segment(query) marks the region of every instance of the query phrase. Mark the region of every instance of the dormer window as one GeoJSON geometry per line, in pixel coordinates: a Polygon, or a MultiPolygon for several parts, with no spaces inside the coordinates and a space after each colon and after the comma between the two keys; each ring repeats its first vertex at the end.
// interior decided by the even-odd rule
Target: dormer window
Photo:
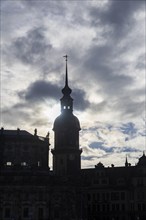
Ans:
{"type": "Polygon", "coordinates": [[[8,161],[10,162],[6,162],[7,167],[8,166],[12,166],[12,162],[8,161]]]}
{"type": "Polygon", "coordinates": [[[26,162],[22,162],[21,165],[22,166],[27,166],[27,163],[26,162]]]}

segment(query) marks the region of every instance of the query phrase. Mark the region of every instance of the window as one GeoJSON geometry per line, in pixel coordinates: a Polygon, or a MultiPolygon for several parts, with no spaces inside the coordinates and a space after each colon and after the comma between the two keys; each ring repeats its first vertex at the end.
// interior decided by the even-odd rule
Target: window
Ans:
{"type": "Polygon", "coordinates": [[[144,184],[144,182],[142,178],[139,178],[137,181],[137,185],[139,186],[143,186],[144,184]]]}
{"type": "Polygon", "coordinates": [[[97,196],[97,201],[100,201],[100,194],[98,192],[96,196],[97,196]]]}
{"type": "Polygon", "coordinates": [[[25,162],[23,162],[22,161],[21,166],[26,166],[28,164],[25,162]]]}
{"type": "Polygon", "coordinates": [[[99,182],[100,184],[99,179],[96,178],[94,181],[95,184],[99,184],[99,182]]]}
{"type": "Polygon", "coordinates": [[[100,210],[100,206],[101,205],[97,204],[97,209],[98,213],[100,210]]]}
{"type": "Polygon", "coordinates": [[[92,196],[93,201],[95,201],[95,193],[93,193],[92,196]]]}
{"type": "Polygon", "coordinates": [[[115,211],[115,204],[112,204],[112,211],[115,211]]]}
{"type": "Polygon", "coordinates": [[[27,193],[23,193],[23,199],[26,201],[30,200],[29,199],[29,194],[27,193]]]}
{"type": "Polygon", "coordinates": [[[121,200],[125,200],[125,192],[121,192],[121,200]]]}
{"type": "Polygon", "coordinates": [[[145,204],[143,203],[138,203],[138,210],[141,211],[145,211],[145,204]]]}
{"type": "Polygon", "coordinates": [[[134,203],[131,203],[130,206],[130,210],[134,211],[134,203]]]}
{"type": "Polygon", "coordinates": [[[54,216],[55,218],[59,218],[60,214],[59,213],[59,209],[60,208],[56,207],[54,209],[54,216]]]}
{"type": "Polygon", "coordinates": [[[63,106],[63,109],[66,109],[66,106],[63,106]]]}
{"type": "Polygon", "coordinates": [[[116,204],[116,209],[118,212],[119,208],[119,204],[116,204]]]}
{"type": "Polygon", "coordinates": [[[105,185],[109,184],[108,183],[107,179],[102,179],[101,182],[101,184],[105,185]]]}
{"type": "Polygon", "coordinates": [[[102,211],[105,211],[105,204],[103,204],[102,207],[102,211]]]}
{"type": "Polygon", "coordinates": [[[23,216],[24,218],[28,218],[29,216],[29,208],[27,207],[26,206],[23,210],[23,216]]]}
{"type": "Polygon", "coordinates": [[[146,210],[146,206],[143,202],[142,206],[142,210],[145,211],[146,210]]]}
{"type": "Polygon", "coordinates": [[[44,216],[44,211],[42,207],[39,207],[38,210],[38,219],[42,219],[44,216]]]}
{"type": "Polygon", "coordinates": [[[119,200],[119,193],[117,192],[112,192],[111,195],[111,200],[113,201],[116,200],[114,201],[119,200]]]}
{"type": "Polygon", "coordinates": [[[89,202],[91,199],[91,195],[89,194],[87,196],[89,202]]]}
{"type": "Polygon", "coordinates": [[[60,164],[63,165],[64,163],[63,158],[60,159],[60,164]]]}
{"type": "Polygon", "coordinates": [[[43,193],[41,191],[40,193],[39,191],[38,196],[39,201],[43,201],[44,197],[43,193]]]}
{"type": "Polygon", "coordinates": [[[9,207],[6,207],[5,209],[5,213],[4,214],[5,218],[10,218],[11,212],[9,207]]]}
{"type": "Polygon", "coordinates": [[[117,181],[117,184],[120,185],[124,185],[125,181],[123,178],[119,178],[117,181]]]}
{"type": "MultiPolygon", "coordinates": [[[[125,204],[122,204],[121,208],[123,212],[124,210],[125,212],[125,204]]],[[[132,204],[131,203],[131,205],[132,205],[132,204]]],[[[134,207],[133,206],[133,208],[134,208],[134,207]]],[[[131,209],[132,211],[132,208],[131,209]]]]}
{"type": "Polygon", "coordinates": [[[139,200],[144,199],[144,195],[143,191],[141,191],[137,193],[137,199],[139,200]]]}
{"type": "Polygon", "coordinates": [[[7,167],[8,166],[12,166],[12,162],[6,162],[7,167]]]}

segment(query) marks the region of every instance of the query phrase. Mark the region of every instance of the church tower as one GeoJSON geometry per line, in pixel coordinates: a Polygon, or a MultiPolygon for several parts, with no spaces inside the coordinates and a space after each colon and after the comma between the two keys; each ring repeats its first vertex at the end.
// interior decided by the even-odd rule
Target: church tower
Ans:
{"type": "Polygon", "coordinates": [[[79,121],[77,117],[73,115],[73,100],[71,96],[70,95],[72,91],[69,87],[68,84],[68,78],[67,59],[67,55],[65,56],[66,60],[66,66],[65,81],[65,85],[63,89],[62,88],[63,97],[60,99],[61,103],[61,114],[55,119],[53,130],[54,130],[55,144],[53,151],[52,149],[53,159],[53,170],[56,176],[57,175],[71,175],[75,174],[79,172],[81,167],[81,156],[80,156],[82,151],[79,147],[79,137],[80,125],[79,121]]]}

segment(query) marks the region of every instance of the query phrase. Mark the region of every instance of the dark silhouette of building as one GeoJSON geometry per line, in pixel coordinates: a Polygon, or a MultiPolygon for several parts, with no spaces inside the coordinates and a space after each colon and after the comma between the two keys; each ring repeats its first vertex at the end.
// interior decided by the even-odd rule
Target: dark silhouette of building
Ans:
{"type": "Polygon", "coordinates": [[[53,129],[55,134],[55,145],[52,151],[53,157],[53,170],[51,171],[48,166],[49,142],[49,134],[45,137],[38,137],[36,128],[33,135],[23,130],[18,129],[14,131],[1,128],[0,135],[0,220],[90,220],[146,220],[146,157],[144,153],[135,166],[131,166],[126,157],[125,166],[116,168],[113,164],[111,167],[104,167],[103,163],[98,163],[95,168],[85,169],[81,169],[81,154],[82,150],[79,147],[79,138],[80,124],[78,119],[73,114],[73,100],[71,96],[71,90],[68,85],[67,56],[66,57],[66,71],[65,86],[62,90],[63,96],[61,99],[61,112],[60,116],[56,118],[53,129]]]}
{"type": "Polygon", "coordinates": [[[67,55],[66,58],[66,69],[65,86],[62,90],[63,96],[61,99],[61,116],[57,117],[54,123],[54,127],[53,129],[55,133],[55,146],[53,150],[52,149],[53,157],[53,169],[55,174],[58,175],[67,175],[72,174],[77,175],[79,172],[81,168],[81,160],[80,156],[82,151],[79,148],[79,137],[80,125],[79,121],[77,117],[73,115],[73,100],[71,96],[70,95],[72,91],[69,87],[68,84],[67,60],[67,55]]]}
{"type": "Polygon", "coordinates": [[[17,166],[35,167],[39,167],[48,168],[48,164],[49,144],[47,136],[46,138],[45,138],[37,136],[37,129],[35,129],[34,134],[34,135],[31,134],[26,131],[18,129],[16,130],[4,130],[4,128],[1,128],[1,135],[0,160],[0,165],[17,166]]]}

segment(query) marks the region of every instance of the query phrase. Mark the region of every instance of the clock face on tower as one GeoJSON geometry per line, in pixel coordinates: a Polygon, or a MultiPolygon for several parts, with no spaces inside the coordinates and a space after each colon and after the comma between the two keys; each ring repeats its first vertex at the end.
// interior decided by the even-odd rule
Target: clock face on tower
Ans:
{"type": "Polygon", "coordinates": [[[70,154],[69,157],[70,160],[74,160],[75,158],[76,157],[72,154],[70,154]]]}

